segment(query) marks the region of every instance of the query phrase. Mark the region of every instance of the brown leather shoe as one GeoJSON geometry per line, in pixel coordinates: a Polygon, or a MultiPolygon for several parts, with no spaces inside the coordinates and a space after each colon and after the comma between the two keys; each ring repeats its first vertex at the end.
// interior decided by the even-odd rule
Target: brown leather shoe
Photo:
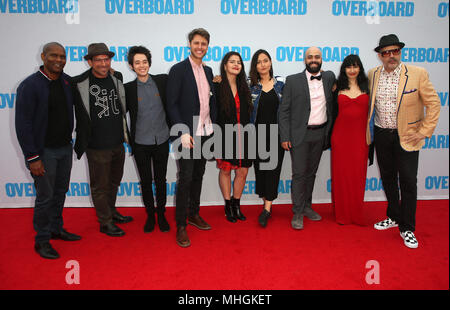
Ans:
{"type": "Polygon", "coordinates": [[[211,226],[207,223],[197,214],[193,216],[189,216],[187,220],[188,224],[190,224],[202,230],[210,230],[211,228],[211,226]]]}
{"type": "Polygon", "coordinates": [[[187,228],[183,226],[179,226],[177,229],[176,238],[177,244],[182,247],[186,247],[190,246],[190,241],[187,234],[186,229],[187,228]]]}

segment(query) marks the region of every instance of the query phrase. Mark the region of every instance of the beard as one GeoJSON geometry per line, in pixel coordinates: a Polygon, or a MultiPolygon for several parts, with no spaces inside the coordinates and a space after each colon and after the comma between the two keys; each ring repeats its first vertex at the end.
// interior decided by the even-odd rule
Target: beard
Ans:
{"type": "Polygon", "coordinates": [[[311,62],[307,64],[305,64],[306,66],[307,71],[310,73],[314,74],[320,72],[322,64],[322,62],[318,63],[320,62],[311,61],[313,62],[311,62]],[[310,66],[314,64],[318,65],[317,66],[313,68],[310,66]]]}
{"type": "Polygon", "coordinates": [[[393,66],[397,67],[399,63],[399,61],[395,58],[390,58],[388,62],[389,65],[392,66],[393,66]]]}

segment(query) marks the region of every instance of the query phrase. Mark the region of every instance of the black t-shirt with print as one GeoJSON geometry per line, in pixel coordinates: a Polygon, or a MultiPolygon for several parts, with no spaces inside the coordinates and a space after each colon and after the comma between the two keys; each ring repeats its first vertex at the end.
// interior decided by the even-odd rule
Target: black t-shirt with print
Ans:
{"type": "Polygon", "coordinates": [[[91,138],[88,147],[94,149],[108,149],[117,147],[120,144],[124,142],[123,119],[121,111],[120,99],[111,77],[103,78],[98,78],[91,74],[89,80],[90,113],[91,117],[91,138]]]}

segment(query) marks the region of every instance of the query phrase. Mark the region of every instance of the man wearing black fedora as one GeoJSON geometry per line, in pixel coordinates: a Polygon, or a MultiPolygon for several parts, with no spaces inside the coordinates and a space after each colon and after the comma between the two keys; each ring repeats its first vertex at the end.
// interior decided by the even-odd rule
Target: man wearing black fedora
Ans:
{"type": "Polygon", "coordinates": [[[434,88],[429,79],[428,73],[424,68],[403,64],[401,60],[402,49],[405,45],[395,34],[382,36],[375,50],[383,65],[369,71],[369,84],[371,96],[371,103],[367,134],[367,142],[370,143],[373,139],[383,186],[388,201],[387,218],[375,224],[374,228],[378,230],[384,230],[398,226],[405,245],[410,248],[418,248],[418,242],[414,234],[417,196],[417,176],[419,156],[419,151],[424,145],[426,137],[431,137],[437,124],[440,112],[440,100],[434,88]]]}
{"type": "Polygon", "coordinates": [[[75,107],[75,113],[77,122],[76,129],[76,140],[74,148],[78,159],[86,152],[88,164],[92,199],[100,226],[100,231],[110,236],[121,236],[125,234],[123,230],[114,224],[118,223],[126,223],[132,221],[132,217],[120,215],[115,206],[118,188],[122,179],[125,156],[123,143],[128,141],[128,128],[125,115],[126,111],[125,91],[118,71],[111,75],[111,59],[115,54],[109,50],[104,43],[93,43],[88,46],[88,54],[84,57],[91,68],[73,79],[78,91],[75,107]]]}

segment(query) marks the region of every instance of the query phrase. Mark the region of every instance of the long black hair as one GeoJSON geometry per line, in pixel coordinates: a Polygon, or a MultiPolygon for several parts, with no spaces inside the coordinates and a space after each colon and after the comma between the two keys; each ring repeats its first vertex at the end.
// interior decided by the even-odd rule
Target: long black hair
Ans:
{"type": "MultiPolygon", "coordinates": [[[[265,54],[269,59],[272,63],[272,60],[270,55],[266,50],[260,49],[258,49],[254,54],[252,58],[251,63],[249,75],[250,79],[250,86],[254,86],[258,84],[261,77],[257,70],[258,60],[260,54],[265,54]]],[[[269,73],[271,78],[273,78],[273,66],[271,66],[270,71],[269,73]]]]}
{"type": "Polygon", "coordinates": [[[346,72],[346,68],[351,66],[355,66],[359,67],[360,71],[357,77],[357,83],[361,91],[368,94],[369,92],[368,78],[367,77],[362,63],[358,55],[351,54],[346,57],[343,62],[341,66],[339,76],[337,82],[337,91],[349,89],[349,83],[348,78],[346,72]]]}
{"type": "Polygon", "coordinates": [[[242,67],[240,72],[236,78],[237,90],[241,100],[247,100],[249,107],[249,112],[250,114],[253,108],[251,97],[251,94],[247,82],[247,77],[245,71],[244,64],[241,55],[235,51],[231,51],[224,56],[221,63],[220,68],[221,75],[222,79],[219,90],[220,101],[222,105],[222,109],[229,117],[231,113],[231,104],[234,103],[234,98],[232,98],[232,93],[230,84],[228,80],[227,74],[225,70],[225,66],[229,60],[231,56],[238,56],[240,60],[242,67]]]}

